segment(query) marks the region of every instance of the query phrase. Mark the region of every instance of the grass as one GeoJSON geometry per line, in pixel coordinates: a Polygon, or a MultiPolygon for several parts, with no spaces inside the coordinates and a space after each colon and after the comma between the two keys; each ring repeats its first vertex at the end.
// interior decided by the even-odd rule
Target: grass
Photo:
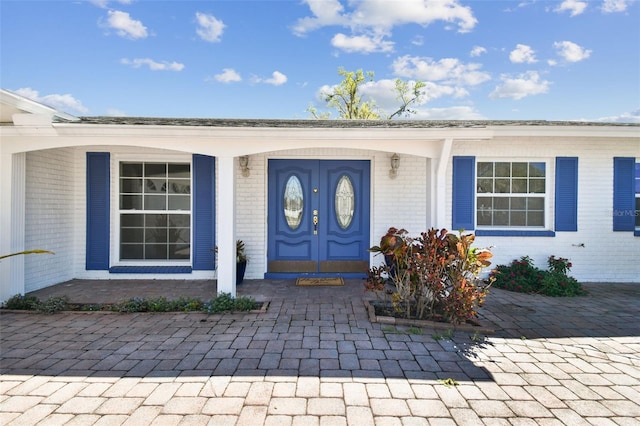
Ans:
{"type": "Polygon", "coordinates": [[[440,333],[436,333],[432,334],[432,338],[437,341],[442,340],[452,340],[453,336],[453,329],[449,329],[444,332],[440,333]]]}
{"type": "Polygon", "coordinates": [[[421,328],[413,326],[409,327],[405,330],[396,328],[398,327],[389,325],[385,325],[381,327],[381,331],[387,334],[398,334],[417,335],[421,335],[425,333],[421,328]]]}

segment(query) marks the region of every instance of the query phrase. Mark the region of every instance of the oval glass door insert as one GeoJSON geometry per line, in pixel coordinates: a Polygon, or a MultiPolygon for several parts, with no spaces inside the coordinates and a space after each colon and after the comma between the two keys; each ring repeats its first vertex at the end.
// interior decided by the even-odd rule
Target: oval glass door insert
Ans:
{"type": "Polygon", "coordinates": [[[299,179],[293,174],[287,181],[284,191],[284,214],[288,225],[292,230],[296,230],[301,225],[304,204],[302,187],[299,179]]]}
{"type": "Polygon", "coordinates": [[[350,179],[347,175],[343,175],[339,180],[336,188],[335,199],[335,207],[337,222],[342,229],[347,229],[350,225],[353,219],[355,202],[355,197],[353,185],[350,179]]]}

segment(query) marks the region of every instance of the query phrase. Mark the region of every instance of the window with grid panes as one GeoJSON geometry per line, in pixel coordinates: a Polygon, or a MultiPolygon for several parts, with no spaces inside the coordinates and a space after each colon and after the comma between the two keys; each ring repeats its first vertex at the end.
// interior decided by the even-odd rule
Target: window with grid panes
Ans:
{"type": "Polygon", "coordinates": [[[479,228],[545,228],[546,176],[546,162],[500,162],[478,162],[476,174],[476,223],[479,228]]]}
{"type": "Polygon", "coordinates": [[[640,163],[636,163],[636,179],[635,183],[636,193],[636,229],[640,231],[640,163]]]}
{"type": "Polygon", "coordinates": [[[153,162],[121,162],[119,166],[119,199],[120,241],[119,246],[120,260],[126,261],[175,260],[173,261],[189,260],[191,256],[191,167],[189,163],[153,162]]]}

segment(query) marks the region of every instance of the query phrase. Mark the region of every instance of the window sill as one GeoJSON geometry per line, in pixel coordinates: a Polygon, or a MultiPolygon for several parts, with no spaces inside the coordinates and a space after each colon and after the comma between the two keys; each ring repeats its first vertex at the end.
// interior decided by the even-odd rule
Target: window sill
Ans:
{"type": "Polygon", "coordinates": [[[190,274],[192,270],[191,266],[115,266],[108,269],[110,273],[117,273],[148,274],[190,274]]]}
{"type": "Polygon", "coordinates": [[[555,232],[546,230],[535,231],[515,230],[476,230],[475,233],[476,236],[488,236],[511,237],[555,237],[555,232]]]}

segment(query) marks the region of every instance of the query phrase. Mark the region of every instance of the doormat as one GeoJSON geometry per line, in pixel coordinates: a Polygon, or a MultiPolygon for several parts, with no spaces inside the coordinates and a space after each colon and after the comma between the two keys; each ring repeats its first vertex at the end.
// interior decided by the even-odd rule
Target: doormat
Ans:
{"type": "Polygon", "coordinates": [[[296,286],[343,286],[344,284],[342,277],[299,277],[296,281],[296,286]]]}

